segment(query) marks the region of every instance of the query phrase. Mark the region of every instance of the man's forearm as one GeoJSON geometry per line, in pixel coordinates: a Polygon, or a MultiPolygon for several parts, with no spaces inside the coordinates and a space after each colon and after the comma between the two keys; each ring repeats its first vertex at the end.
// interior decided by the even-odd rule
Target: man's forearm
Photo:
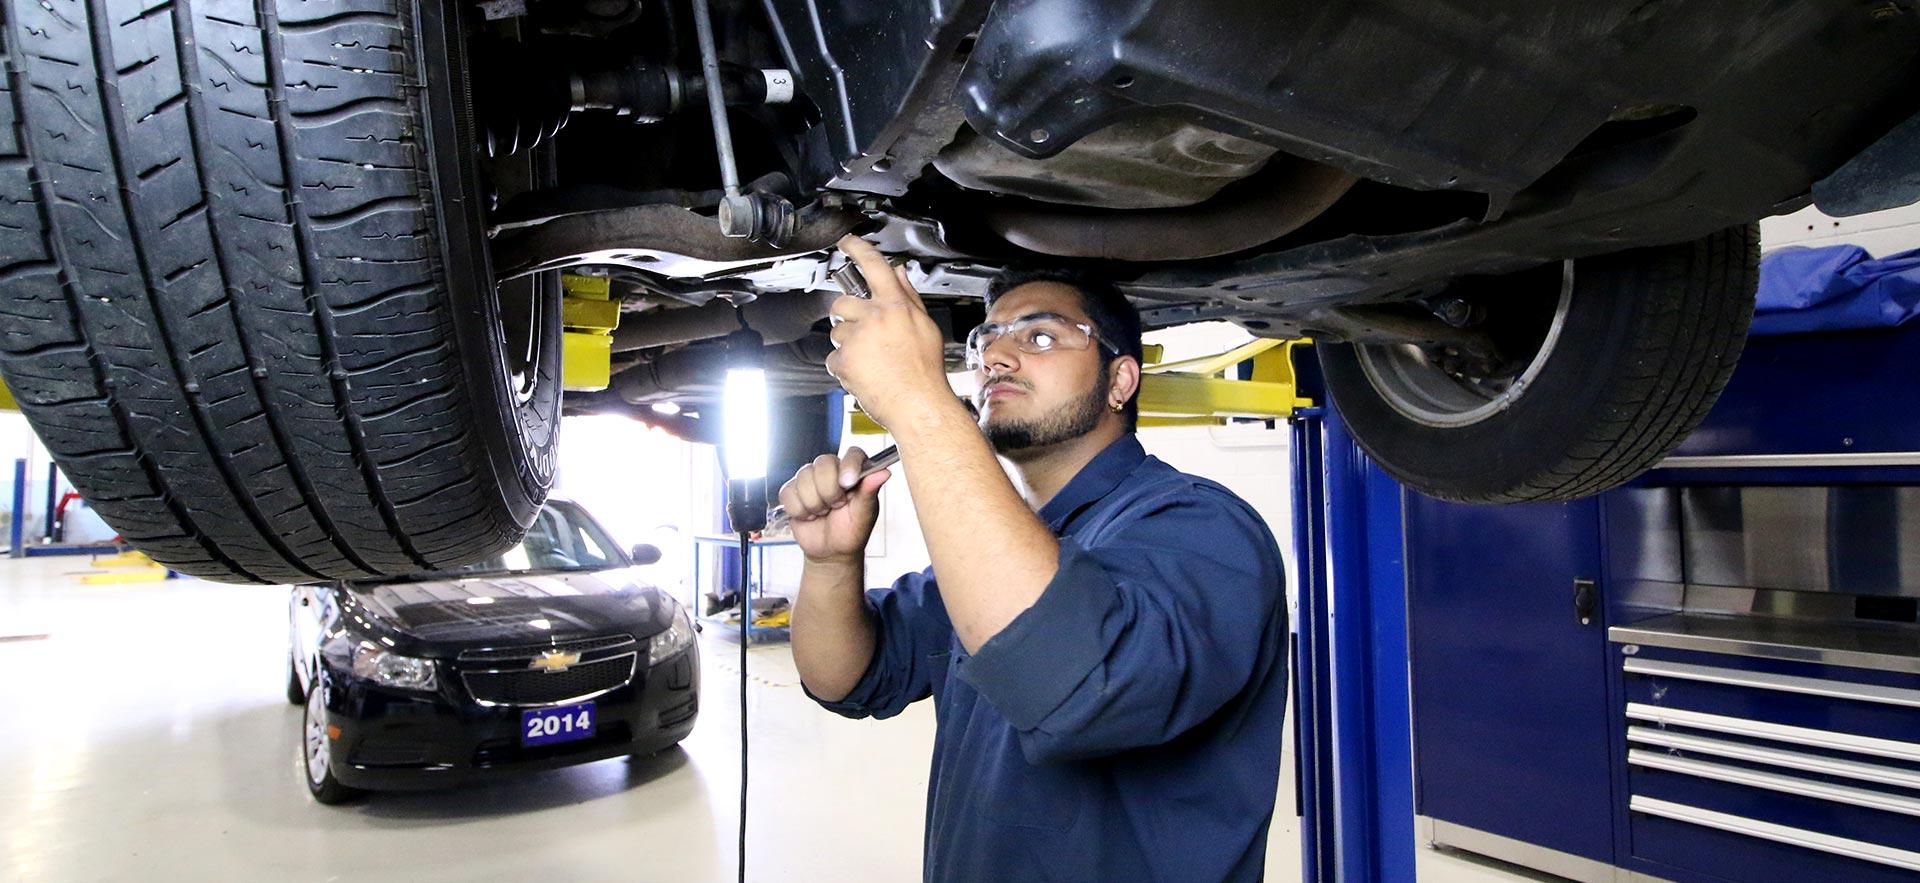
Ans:
{"type": "Polygon", "coordinates": [[[849,695],[869,666],[875,646],[874,628],[864,602],[864,562],[857,559],[842,563],[817,563],[809,561],[804,567],[792,618],[791,644],[796,667],[807,689],[824,701],[837,701],[849,695]]]}
{"type": "Polygon", "coordinates": [[[906,476],[945,605],[956,634],[967,651],[974,652],[1038,599],[1058,569],[1058,541],[1015,489],[969,414],[949,401],[894,433],[901,446],[906,476]]]}

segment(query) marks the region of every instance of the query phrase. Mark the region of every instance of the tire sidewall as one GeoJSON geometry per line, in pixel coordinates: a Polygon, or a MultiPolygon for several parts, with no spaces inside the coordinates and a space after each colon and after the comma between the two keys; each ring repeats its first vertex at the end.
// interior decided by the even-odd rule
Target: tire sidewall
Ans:
{"type": "Polygon", "coordinates": [[[500,314],[495,294],[495,278],[481,214],[485,202],[474,144],[474,128],[465,45],[465,5],[451,0],[418,0],[414,8],[416,69],[423,72],[423,143],[429,154],[432,199],[456,337],[475,411],[473,417],[505,506],[519,525],[530,524],[553,484],[560,411],[561,357],[561,303],[557,292],[541,292],[537,333],[541,335],[535,392],[529,401],[519,403],[504,374],[500,314]]]}

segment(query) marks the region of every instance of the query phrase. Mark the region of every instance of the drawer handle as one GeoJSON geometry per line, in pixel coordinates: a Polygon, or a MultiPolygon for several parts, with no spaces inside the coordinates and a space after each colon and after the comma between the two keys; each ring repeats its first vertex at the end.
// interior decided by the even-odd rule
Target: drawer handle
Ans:
{"type": "Polygon", "coordinates": [[[1818,729],[1794,726],[1630,702],[1625,709],[1627,718],[1668,726],[1679,726],[1883,757],[1920,762],[1920,744],[1818,729]]]}
{"type": "Polygon", "coordinates": [[[1743,742],[1735,742],[1635,725],[1627,728],[1628,741],[1635,743],[1663,747],[1774,766],[1920,790],[1920,771],[1770,748],[1743,742]]]}
{"type": "Polygon", "coordinates": [[[1643,749],[1632,749],[1628,755],[1628,764],[1724,782],[1846,804],[1858,807],[1920,817],[1920,799],[1732,766],[1690,759],[1643,749]]]}
{"type": "Polygon", "coordinates": [[[1622,667],[1628,673],[1730,685],[1891,705],[1920,708],[1920,690],[1844,682],[1816,678],[1781,675],[1700,665],[1627,657],[1622,667]]]}
{"type": "Polygon", "coordinates": [[[1920,853],[1883,845],[1713,811],[1657,799],[1635,795],[1630,798],[1629,810],[1707,827],[1909,870],[1920,871],[1920,853]]]}

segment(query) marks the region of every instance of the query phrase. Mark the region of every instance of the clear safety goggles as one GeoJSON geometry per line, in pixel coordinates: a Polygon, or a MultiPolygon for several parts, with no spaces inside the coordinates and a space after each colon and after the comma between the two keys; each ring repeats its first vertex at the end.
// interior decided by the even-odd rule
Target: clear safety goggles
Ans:
{"type": "Polygon", "coordinates": [[[966,355],[968,368],[978,368],[984,366],[984,353],[1004,337],[1023,353],[1037,355],[1061,350],[1081,351],[1097,344],[1104,350],[1118,354],[1113,348],[1101,342],[1090,326],[1053,313],[1037,313],[1020,318],[1008,323],[985,323],[975,328],[968,336],[966,355]]]}

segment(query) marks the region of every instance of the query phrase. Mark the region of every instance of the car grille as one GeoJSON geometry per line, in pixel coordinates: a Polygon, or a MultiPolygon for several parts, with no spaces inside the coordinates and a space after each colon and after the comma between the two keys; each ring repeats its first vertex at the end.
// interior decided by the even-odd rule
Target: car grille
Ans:
{"type": "Polygon", "coordinates": [[[477,700],[484,703],[507,705],[545,705],[589,698],[626,685],[634,675],[637,658],[634,652],[591,662],[582,662],[560,673],[536,670],[518,671],[484,671],[463,673],[463,678],[469,692],[477,700]]]}
{"type": "Polygon", "coordinates": [[[466,651],[457,657],[464,685],[475,700],[490,705],[549,705],[587,699],[627,685],[636,674],[638,644],[629,634],[548,644],[466,651]],[[531,667],[534,661],[550,650],[581,654],[582,660],[564,671],[550,672],[531,667]]]}
{"type": "Polygon", "coordinates": [[[524,664],[550,650],[586,654],[635,644],[635,639],[630,635],[623,634],[561,642],[463,651],[457,656],[460,662],[517,662],[524,664]]]}

